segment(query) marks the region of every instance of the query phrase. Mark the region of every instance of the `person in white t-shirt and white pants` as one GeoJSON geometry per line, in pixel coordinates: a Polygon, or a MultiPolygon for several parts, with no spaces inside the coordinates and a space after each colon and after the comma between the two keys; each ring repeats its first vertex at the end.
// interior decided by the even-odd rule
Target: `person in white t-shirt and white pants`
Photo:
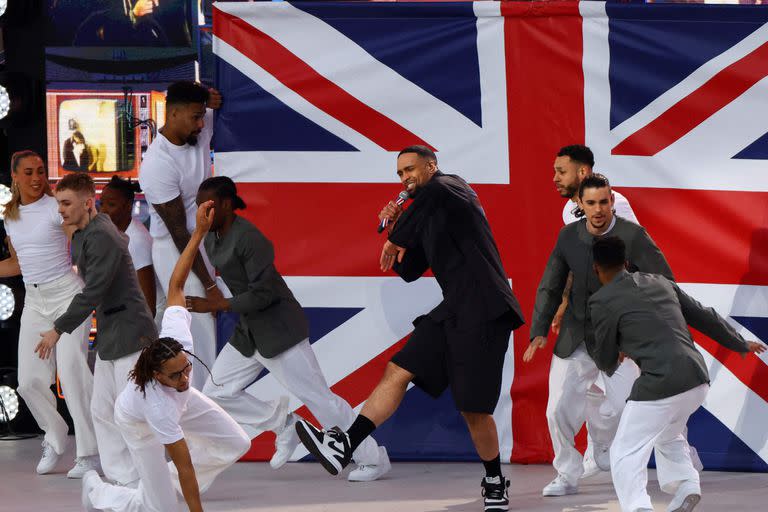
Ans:
{"type": "Polygon", "coordinates": [[[167,305],[159,338],[143,349],[131,374],[132,381],[118,397],[115,407],[115,419],[129,448],[139,476],[138,488],[113,485],[103,481],[94,470],[83,477],[82,500],[86,511],[137,512],[171,512],[177,510],[176,488],[180,490],[190,512],[203,511],[200,494],[208,489],[218,475],[235,462],[250,448],[250,438],[240,426],[220,407],[191,386],[193,340],[190,331],[191,314],[185,308],[184,284],[194,260],[198,247],[209,228],[213,217],[212,202],[200,206],[197,229],[193,233],[187,246],[180,256],[169,280],[167,305]],[[166,463],[166,453],[171,461],[166,463]]]}
{"type": "MultiPolygon", "coordinates": [[[[150,207],[150,233],[153,239],[152,254],[155,271],[165,292],[174,265],[189,239],[194,226],[196,207],[195,199],[200,183],[211,175],[210,143],[212,136],[212,110],[221,106],[221,95],[216,91],[192,82],[177,82],[169,86],[166,97],[166,122],[148,148],[141,165],[139,181],[150,207]]],[[[207,366],[212,366],[216,355],[216,341],[215,319],[211,314],[193,314],[191,328],[195,342],[195,353],[207,366]]],[[[204,249],[200,247],[192,268],[193,275],[186,282],[185,294],[218,299],[222,297],[213,276],[213,270],[206,257],[204,249]]],[[[201,390],[205,382],[205,369],[196,361],[192,386],[201,390]]]]}
{"type": "Polygon", "coordinates": [[[88,338],[91,322],[91,316],[69,334],[63,333],[52,357],[45,359],[34,352],[40,340],[40,334],[53,328],[54,320],[67,309],[72,299],[83,288],[82,280],[74,273],[68,248],[67,236],[47,179],[47,172],[41,158],[33,151],[22,151],[13,155],[11,164],[13,181],[11,200],[5,204],[4,222],[12,258],[0,261],[0,277],[22,274],[26,288],[26,296],[21,319],[18,352],[18,392],[25,401],[40,428],[45,432],[42,457],[36,469],[39,474],[51,473],[67,446],[68,426],[57,410],[55,398],[50,389],[58,373],[68,408],[75,427],[76,455],[75,465],[68,473],[69,478],[81,478],[86,471],[100,468],[97,445],[90,411],[93,377],[87,363],[88,338]]]}
{"type": "Polygon", "coordinates": [[[108,215],[119,230],[128,237],[128,250],[132,259],[139,283],[148,305],[159,329],[165,305],[165,297],[154,269],[152,257],[152,238],[148,230],[140,221],[133,217],[133,208],[136,193],[142,192],[138,183],[123,179],[117,176],[113,176],[109,183],[102,189],[99,211],[108,215]]]}

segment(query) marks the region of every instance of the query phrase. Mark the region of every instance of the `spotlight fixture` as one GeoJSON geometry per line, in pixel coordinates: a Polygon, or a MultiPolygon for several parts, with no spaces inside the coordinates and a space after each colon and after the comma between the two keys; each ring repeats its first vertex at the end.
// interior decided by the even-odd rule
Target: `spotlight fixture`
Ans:
{"type": "Polygon", "coordinates": [[[4,118],[9,114],[10,110],[10,97],[8,92],[6,88],[2,85],[0,85],[0,119],[4,118]]]}
{"type": "Polygon", "coordinates": [[[4,284],[0,284],[0,321],[6,321],[12,317],[15,309],[15,298],[12,289],[8,286],[4,284]]]}
{"type": "Polygon", "coordinates": [[[0,423],[9,423],[14,420],[19,412],[19,397],[14,389],[5,385],[0,385],[0,423]]]}
{"type": "Polygon", "coordinates": [[[0,221],[4,220],[4,205],[10,200],[12,196],[12,192],[10,188],[4,184],[0,184],[0,221]]]}

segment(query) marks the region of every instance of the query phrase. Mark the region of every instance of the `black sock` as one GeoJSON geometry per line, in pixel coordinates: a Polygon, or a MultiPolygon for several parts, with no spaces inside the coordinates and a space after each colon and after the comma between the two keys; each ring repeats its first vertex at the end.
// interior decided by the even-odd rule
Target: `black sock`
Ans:
{"type": "Polygon", "coordinates": [[[489,461],[482,460],[486,473],[486,477],[500,477],[502,476],[500,459],[500,455],[497,455],[495,458],[489,461]]]}
{"type": "Polygon", "coordinates": [[[368,418],[362,415],[358,415],[354,422],[347,431],[349,438],[352,452],[376,429],[376,425],[368,418]]]}

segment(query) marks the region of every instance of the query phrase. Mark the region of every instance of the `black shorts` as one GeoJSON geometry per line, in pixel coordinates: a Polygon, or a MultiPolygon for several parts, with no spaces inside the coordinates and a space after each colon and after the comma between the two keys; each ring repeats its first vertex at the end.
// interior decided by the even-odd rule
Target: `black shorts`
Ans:
{"type": "Polygon", "coordinates": [[[414,321],[415,329],[403,348],[392,357],[391,362],[415,375],[413,383],[433,397],[438,398],[449,385],[457,408],[460,412],[493,413],[500,394],[504,361],[512,328],[511,315],[505,315],[493,321],[468,327],[458,327],[453,317],[439,323],[424,315],[414,321]]]}

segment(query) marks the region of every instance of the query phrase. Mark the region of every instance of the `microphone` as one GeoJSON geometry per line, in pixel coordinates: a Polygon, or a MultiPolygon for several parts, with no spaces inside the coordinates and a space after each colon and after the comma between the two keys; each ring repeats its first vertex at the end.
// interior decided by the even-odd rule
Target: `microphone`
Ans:
{"type": "MultiPolygon", "coordinates": [[[[409,198],[409,194],[405,191],[401,191],[395,201],[395,205],[401,206],[409,198]]],[[[386,228],[389,222],[389,218],[385,218],[380,221],[377,229],[377,233],[383,232],[386,228]]]]}

